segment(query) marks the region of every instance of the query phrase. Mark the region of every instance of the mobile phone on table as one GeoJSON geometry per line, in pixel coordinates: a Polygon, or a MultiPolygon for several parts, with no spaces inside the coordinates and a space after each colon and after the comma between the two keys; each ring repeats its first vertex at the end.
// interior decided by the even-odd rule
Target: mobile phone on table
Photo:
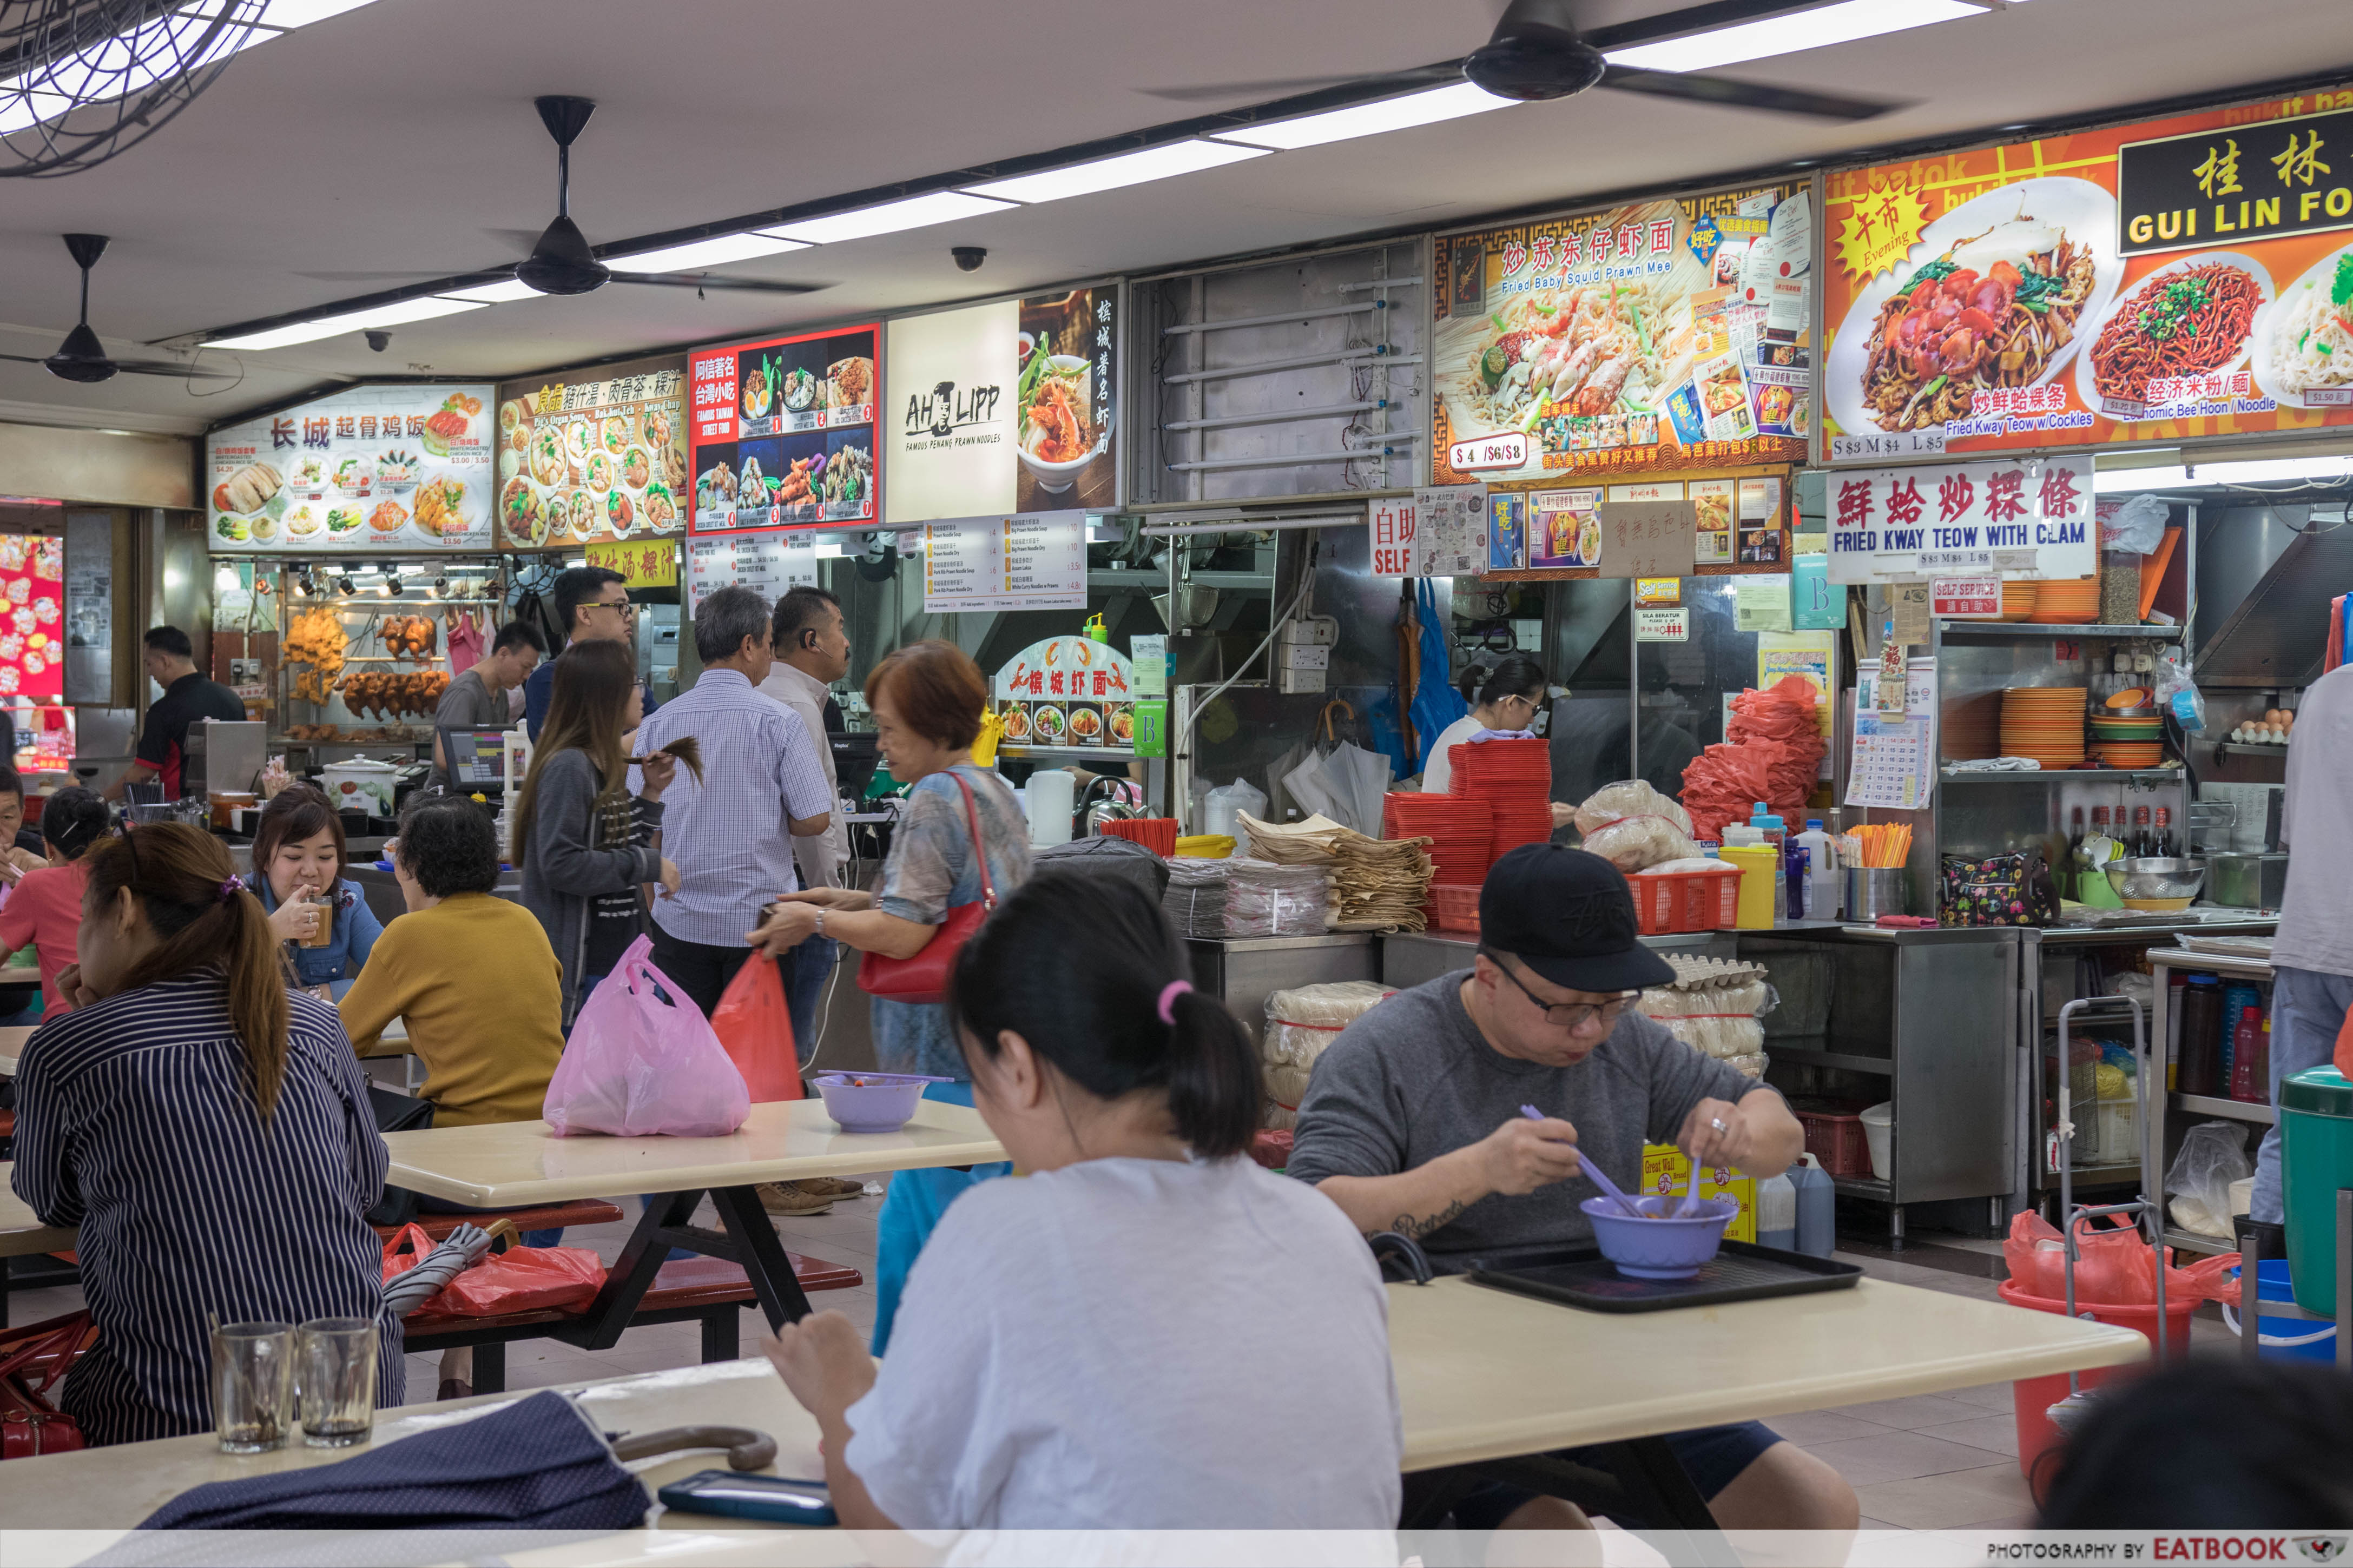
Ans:
{"type": "Polygon", "coordinates": [[[812,1527],[836,1525],[837,1520],[825,1482],[709,1468],[658,1489],[658,1500],[667,1508],[686,1511],[731,1516],[812,1527]]]}

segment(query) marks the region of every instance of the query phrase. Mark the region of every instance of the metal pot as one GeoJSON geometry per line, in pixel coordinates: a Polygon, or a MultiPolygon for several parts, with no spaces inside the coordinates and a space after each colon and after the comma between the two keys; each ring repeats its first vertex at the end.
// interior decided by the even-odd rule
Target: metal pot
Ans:
{"type": "Polygon", "coordinates": [[[2288,858],[2284,853],[2216,853],[2207,856],[2211,902],[2233,908],[2278,910],[2284,900],[2288,858]]]}
{"type": "Polygon", "coordinates": [[[2128,907],[2185,908],[2197,895],[2206,877],[2206,868],[2196,860],[2180,858],[2137,858],[2109,861],[2104,871],[2111,888],[2128,907]]]}

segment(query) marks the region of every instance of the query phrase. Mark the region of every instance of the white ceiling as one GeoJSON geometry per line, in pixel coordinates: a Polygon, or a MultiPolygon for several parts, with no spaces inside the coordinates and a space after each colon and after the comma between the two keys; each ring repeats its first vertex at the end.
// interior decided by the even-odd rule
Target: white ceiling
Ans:
{"type": "MultiPolygon", "coordinates": [[[[1242,91],[1229,102],[1169,102],[1139,89],[1396,69],[1461,55],[1485,40],[1502,0],[1433,5],[1419,0],[1000,0],[980,6],[879,0],[842,6],[750,0],[379,0],[242,55],[203,99],[141,147],[86,174],[8,184],[0,223],[0,353],[47,354],[75,319],[75,273],[58,235],[85,229],[115,237],[93,280],[92,319],[112,352],[398,287],[401,280],[308,276],[373,271],[445,276],[513,261],[554,210],[554,151],[530,104],[541,93],[584,94],[602,106],[574,151],[574,214],[595,244],[708,222],[1166,123],[1281,94],[1242,91]]],[[[1438,226],[1488,213],[1900,142],[2197,94],[2353,63],[2338,0],[2016,0],[1981,17],[1735,68],[1723,74],[1914,101],[1894,114],[1849,126],[1606,91],[1253,161],[1173,180],[729,267],[727,272],[829,284],[802,297],[609,287],[589,296],[533,300],[396,329],[389,353],[371,354],[355,333],[268,353],[203,356],[245,377],[234,385],[127,375],[81,388],[28,364],[0,363],[0,419],[186,433],[332,378],[418,372],[492,378],[585,359],[1399,227],[1438,226]],[[982,271],[956,271],[950,245],[987,247],[982,271]]],[[[1675,9],[1675,0],[1591,0],[1580,12],[1593,26],[1675,9]]]]}

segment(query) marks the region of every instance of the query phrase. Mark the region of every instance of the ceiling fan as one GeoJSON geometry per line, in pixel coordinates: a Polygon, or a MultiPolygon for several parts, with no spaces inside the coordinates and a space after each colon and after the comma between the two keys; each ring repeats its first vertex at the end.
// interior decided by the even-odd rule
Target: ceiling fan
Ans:
{"type": "Polygon", "coordinates": [[[56,376],[78,383],[93,384],[110,379],[119,372],[186,379],[232,380],[227,374],[195,369],[190,364],[168,361],[110,359],[89,322],[90,272],[109,245],[109,236],[68,233],[63,239],[81,272],[79,321],[53,354],[44,359],[26,355],[0,354],[0,361],[43,364],[56,376]]]}
{"type": "Polygon", "coordinates": [[[1369,89],[1435,86],[1463,79],[1496,96],[1527,101],[1569,97],[1597,86],[1732,107],[1847,121],[1868,119],[1902,106],[1899,102],[1778,87],[1700,74],[1643,69],[1610,64],[1604,52],[1811,8],[1809,0],[1713,0],[1651,17],[1581,32],[1576,24],[1572,0],[1511,0],[1487,42],[1462,58],[1378,76],[1290,79],[1145,90],[1150,95],[1180,101],[1221,100],[1270,92],[1300,94],[1359,83],[1369,89]]]}
{"type": "MultiPolygon", "coordinates": [[[[530,254],[515,266],[468,277],[474,288],[508,273],[541,294],[582,295],[613,282],[686,289],[797,294],[819,291],[829,284],[782,281],[696,273],[626,271],[627,257],[618,268],[598,260],[569,211],[569,152],[597,106],[592,100],[551,94],[534,99],[534,107],[558,149],[558,216],[533,240],[525,230],[514,237],[531,242],[530,254]]],[[[405,272],[309,272],[299,275],[330,281],[440,278],[444,274],[405,272]]]]}

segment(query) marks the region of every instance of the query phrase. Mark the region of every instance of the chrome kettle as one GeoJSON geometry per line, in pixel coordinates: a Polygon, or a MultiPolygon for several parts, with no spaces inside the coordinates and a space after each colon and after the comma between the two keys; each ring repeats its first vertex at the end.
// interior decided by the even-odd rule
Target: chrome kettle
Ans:
{"type": "Polygon", "coordinates": [[[1076,808],[1075,836],[1081,837],[1101,837],[1102,825],[1107,821],[1135,819],[1143,815],[1140,786],[1129,780],[1101,774],[1090,782],[1076,808]],[[1108,786],[1108,793],[1098,798],[1098,792],[1108,786]]]}

